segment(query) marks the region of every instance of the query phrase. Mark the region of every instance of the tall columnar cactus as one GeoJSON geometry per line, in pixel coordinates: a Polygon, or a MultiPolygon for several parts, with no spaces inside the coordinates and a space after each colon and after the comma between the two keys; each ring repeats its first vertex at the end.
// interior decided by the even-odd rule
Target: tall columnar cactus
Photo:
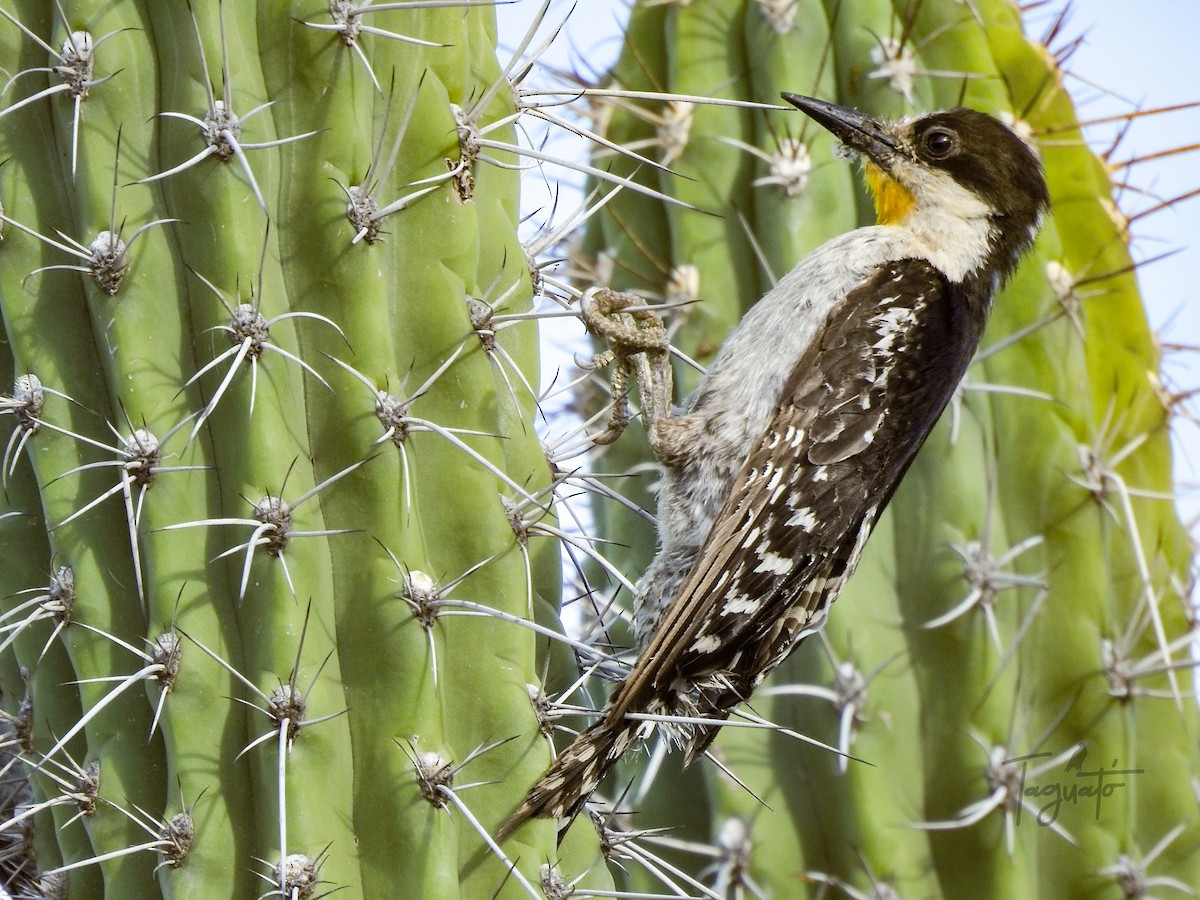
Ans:
{"type": "MultiPolygon", "coordinates": [[[[541,845],[509,848],[523,863],[515,876],[482,841],[549,758],[526,688],[540,679],[530,622],[558,605],[558,548],[527,536],[545,515],[550,471],[534,431],[537,337],[533,323],[499,320],[530,308],[533,275],[517,235],[519,172],[503,144],[513,140],[513,95],[496,61],[494,12],[488,4],[415,4],[444,8],[372,11],[348,3],[68,2],[63,8],[35,1],[3,4],[0,51],[10,82],[0,120],[3,235],[0,257],[7,419],[3,532],[3,687],[10,757],[31,783],[4,811],[8,889],[84,898],[312,896],[488,896],[538,882],[538,862],[557,858],[548,830],[541,845]]],[[[593,867],[596,840],[561,858],[573,878],[593,867]]]]}
{"type": "MultiPolygon", "coordinates": [[[[964,104],[1005,117],[1039,150],[1053,195],[1053,209],[1034,254],[996,305],[983,348],[955,402],[908,476],[820,639],[811,639],[751,702],[755,713],[837,747],[855,760],[776,734],[726,728],[715,754],[759,799],[714,770],[670,787],[645,788],[632,768],[636,828],[681,824],[694,849],[719,857],[725,886],[795,897],[801,882],[848,896],[1132,897],[1186,895],[1200,882],[1197,725],[1191,682],[1190,544],[1170,501],[1169,400],[1156,378],[1158,351],[1146,325],[1122,220],[1112,203],[1111,172],[1086,148],[1053,51],[1024,36],[1016,7],[1008,2],[714,2],[637,5],[611,88],[769,101],[785,88],[890,116],[964,104]],[[677,816],[681,803],[706,815],[677,816]]],[[[590,259],[610,259],[613,287],[674,299],[683,281],[693,304],[676,312],[676,344],[703,364],[729,324],[807,249],[858,222],[874,221],[848,167],[832,160],[828,137],[801,119],[703,104],[660,112],[645,104],[617,109],[607,123],[609,137],[653,144],[679,178],[653,176],[664,191],[720,218],[624,194],[599,216],[583,249],[590,259]]],[[[617,514],[609,527],[631,547],[646,547],[633,517],[617,514]]],[[[629,448],[614,448],[610,465],[635,466],[629,448]]],[[[633,553],[634,572],[649,555],[633,553]]]]}
{"type": "MultiPolygon", "coordinates": [[[[101,0],[0,0],[0,62],[10,83],[0,100],[0,373],[9,378],[0,523],[0,736],[7,755],[0,818],[0,885],[18,897],[557,897],[611,891],[614,874],[636,890],[708,896],[842,892],[851,896],[1148,896],[1199,883],[1196,716],[1188,692],[1187,542],[1171,508],[1165,406],[1107,170],[1085,149],[1053,55],[1026,39],[1005,0],[755,0],[637,4],[610,88],[658,95],[613,97],[574,83],[556,86],[598,137],[596,215],[567,284],[532,257],[561,255],[561,232],[518,240],[518,177],[547,154],[538,142],[516,155],[522,131],[559,117],[544,95],[521,94],[526,65],[499,66],[491,4],[101,0]],[[704,104],[704,97],[773,103],[782,89],[814,94],[890,115],[962,102],[1009,116],[1041,150],[1056,202],[1036,255],[997,305],[985,350],[953,410],[909,476],[821,641],[812,640],[755,700],[756,712],[858,757],[810,748],[784,733],[726,729],[716,754],[766,805],[714,770],[641,776],[599,839],[582,819],[557,847],[551,823],[534,823],[497,848],[490,836],[550,759],[546,734],[579,700],[569,647],[588,673],[619,674],[623,589],[610,609],[605,582],[635,581],[653,540],[632,504],[653,502],[636,480],[594,478],[573,456],[589,439],[538,440],[536,316],[599,280],[685,303],[669,317],[677,346],[703,364],[744,310],[808,248],[870,216],[850,168],[831,160],[829,141],[794,113],[704,104]],[[554,508],[582,488],[610,497],[595,515],[617,545],[588,542],[554,508]],[[562,549],[580,598],[582,640],[565,645],[557,623],[562,549]],[[1136,770],[1098,800],[1049,806],[1053,788],[1096,788],[1099,768],[1136,770]],[[672,837],[636,833],[659,824],[680,828],[672,837]]],[[[637,467],[635,427],[605,452],[610,472],[637,467]]]]}

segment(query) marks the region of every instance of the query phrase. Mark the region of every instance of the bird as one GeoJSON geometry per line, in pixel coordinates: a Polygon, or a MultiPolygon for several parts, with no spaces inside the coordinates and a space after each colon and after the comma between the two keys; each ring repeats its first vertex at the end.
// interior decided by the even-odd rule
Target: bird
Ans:
{"type": "Polygon", "coordinates": [[[863,164],[864,180],[874,199],[877,222],[835,237],[811,252],[751,308],[727,338],[699,385],[678,410],[670,406],[670,367],[662,339],[637,340],[632,296],[596,286],[584,293],[585,322],[603,335],[638,378],[644,428],[665,473],[658,499],[659,550],[636,589],[634,625],[640,653],[596,719],[562,751],[497,833],[502,840],[533,816],[557,819],[561,835],[624,752],[658,728],[692,762],[704,753],[727,718],[804,639],[823,627],[829,607],[852,574],[877,521],[943,410],[952,398],[979,344],[995,295],[1033,244],[1050,203],[1042,166],[1034,149],[997,118],[963,106],[889,121],[815,98],[785,92],[782,97],[823,127],[863,164]]]}

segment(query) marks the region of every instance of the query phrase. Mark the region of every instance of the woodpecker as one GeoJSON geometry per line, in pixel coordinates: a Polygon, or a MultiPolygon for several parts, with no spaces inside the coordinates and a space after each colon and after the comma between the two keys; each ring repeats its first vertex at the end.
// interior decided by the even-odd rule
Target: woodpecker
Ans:
{"type": "Polygon", "coordinates": [[[1032,244],[1050,201],[1039,160],[1023,140],[995,118],[963,107],[888,122],[821,100],[786,93],[781,96],[830,132],[861,160],[879,221],[831,240],[809,254],[748,312],[723,345],[700,385],[679,411],[670,408],[670,369],[661,329],[643,328],[626,312],[637,298],[598,287],[585,292],[582,309],[590,328],[603,334],[639,380],[643,423],[665,474],[659,497],[659,551],[639,585],[634,620],[641,653],[597,720],[563,751],[500,831],[505,837],[529,817],[555,817],[564,829],[625,750],[657,729],[686,750],[686,764],[704,752],[727,717],[806,636],[815,632],[857,564],[871,530],[960,382],[978,346],[994,296],[1032,244]],[[680,717],[667,724],[633,716],[680,717]]]}

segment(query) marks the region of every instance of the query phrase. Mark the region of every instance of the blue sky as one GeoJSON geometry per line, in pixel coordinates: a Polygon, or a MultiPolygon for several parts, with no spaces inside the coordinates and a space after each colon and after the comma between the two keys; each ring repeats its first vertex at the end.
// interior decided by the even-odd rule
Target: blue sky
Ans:
{"type": "MultiPolygon", "coordinates": [[[[1071,90],[1084,120],[1124,113],[1134,105],[1146,108],[1200,101],[1200,55],[1195,42],[1200,33],[1200,0],[1153,0],[1138,5],[1129,0],[1076,0],[1065,33],[1086,37],[1068,64],[1071,90]]],[[[1200,196],[1137,221],[1133,230],[1135,259],[1144,259],[1175,249],[1176,255],[1139,270],[1139,277],[1153,327],[1164,342],[1200,346],[1200,196]]],[[[619,24],[627,5],[623,0],[582,0],[575,8],[566,31],[576,53],[584,52],[598,69],[619,50],[619,24]]],[[[1127,214],[1154,204],[1156,198],[1169,198],[1200,188],[1200,155],[1200,150],[1137,165],[1131,180],[1154,196],[1127,195],[1120,200],[1127,214]]],[[[1114,159],[1124,159],[1200,142],[1200,108],[1139,119],[1123,139],[1114,159]]],[[[1200,427],[1180,423],[1176,429],[1176,466],[1182,513],[1200,535],[1200,427]]],[[[1175,389],[1200,388],[1200,352],[1169,352],[1163,366],[1168,381],[1175,389]]],[[[515,44],[541,0],[522,0],[499,9],[502,44],[515,44]]],[[[1096,127],[1090,136],[1098,147],[1111,140],[1112,128],[1096,127]]],[[[1029,33],[1039,35],[1051,13],[1041,12],[1031,19],[1029,33]]],[[[550,21],[559,22],[571,3],[561,0],[553,4],[550,21]]],[[[1200,410],[1200,396],[1192,407],[1200,410]]]]}
{"type": "MultiPolygon", "coordinates": [[[[1195,0],[1160,0],[1138,5],[1141,15],[1131,15],[1135,5],[1127,0],[1081,0],[1072,19],[1073,28],[1086,34],[1086,41],[1070,64],[1080,77],[1071,87],[1083,117],[1096,117],[1128,110],[1130,100],[1147,108],[1200,101],[1200,57],[1195,42],[1200,33],[1200,3],[1195,0]],[[1082,82],[1083,78],[1123,95],[1125,104],[1082,82]]],[[[1173,249],[1181,250],[1174,257],[1140,269],[1139,278],[1152,323],[1163,341],[1200,346],[1200,196],[1155,214],[1135,224],[1134,258],[1145,258],[1173,249]]],[[[1130,131],[1119,157],[1125,158],[1200,142],[1200,108],[1142,119],[1130,131]]],[[[1165,199],[1200,188],[1200,149],[1189,153],[1142,164],[1135,172],[1135,180],[1165,199]]],[[[1181,511],[1200,537],[1200,427],[1183,425],[1176,428],[1176,472],[1180,487],[1181,511]]],[[[1167,353],[1163,373],[1179,388],[1200,388],[1200,352],[1167,353]]],[[[1136,198],[1128,198],[1127,207],[1140,208],[1136,198]]]]}

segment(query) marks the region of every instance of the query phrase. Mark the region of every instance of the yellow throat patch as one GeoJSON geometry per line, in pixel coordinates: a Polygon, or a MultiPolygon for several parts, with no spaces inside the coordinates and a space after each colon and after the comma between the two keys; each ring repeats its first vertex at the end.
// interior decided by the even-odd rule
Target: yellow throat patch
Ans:
{"type": "Polygon", "coordinates": [[[896,225],[904,221],[916,205],[915,197],[904,187],[873,162],[867,161],[865,167],[865,179],[874,201],[878,224],[885,225],[896,225]]]}

